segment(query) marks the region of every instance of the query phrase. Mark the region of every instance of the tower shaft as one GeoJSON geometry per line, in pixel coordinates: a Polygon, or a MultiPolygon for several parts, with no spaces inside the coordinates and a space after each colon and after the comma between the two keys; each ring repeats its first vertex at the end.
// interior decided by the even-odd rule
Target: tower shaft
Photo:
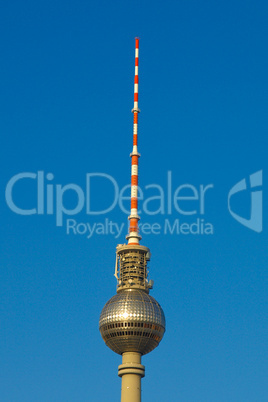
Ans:
{"type": "Polygon", "coordinates": [[[119,244],[116,249],[115,276],[117,280],[117,294],[110,298],[102,310],[99,322],[99,328],[103,339],[109,348],[122,356],[122,363],[118,368],[118,374],[121,379],[121,402],[141,402],[141,378],[145,376],[145,368],[141,363],[141,357],[155,349],[162,339],[165,331],[165,315],[160,305],[148,292],[153,286],[153,281],[148,279],[148,264],[151,255],[149,248],[139,244],[140,238],[138,224],[140,218],[138,214],[138,160],[140,156],[138,152],[138,115],[140,111],[138,107],[138,86],[139,80],[138,76],[139,58],[139,38],[135,39],[135,67],[134,90],[134,107],[132,111],[134,116],[133,125],[133,147],[131,155],[131,209],[129,219],[128,244],[119,244]]]}
{"type": "Polygon", "coordinates": [[[127,352],[122,354],[122,364],[118,368],[118,375],[122,377],[121,392],[121,402],[141,402],[141,379],[145,374],[145,367],[141,363],[141,354],[136,352],[127,352]]]}

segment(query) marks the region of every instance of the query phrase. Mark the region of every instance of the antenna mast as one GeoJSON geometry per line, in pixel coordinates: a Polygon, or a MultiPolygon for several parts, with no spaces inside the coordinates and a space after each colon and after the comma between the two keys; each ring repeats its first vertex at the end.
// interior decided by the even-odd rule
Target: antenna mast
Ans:
{"type": "Polygon", "coordinates": [[[139,59],[139,38],[135,38],[135,66],[134,89],[134,106],[132,110],[133,116],[133,149],[130,155],[131,159],[131,210],[130,214],[128,218],[130,222],[129,227],[129,232],[126,237],[128,240],[128,244],[133,244],[139,245],[139,240],[142,238],[139,234],[138,221],[141,219],[138,215],[138,160],[140,156],[138,152],[138,114],[140,111],[138,107],[138,87],[139,79],[138,75],[139,59]]]}

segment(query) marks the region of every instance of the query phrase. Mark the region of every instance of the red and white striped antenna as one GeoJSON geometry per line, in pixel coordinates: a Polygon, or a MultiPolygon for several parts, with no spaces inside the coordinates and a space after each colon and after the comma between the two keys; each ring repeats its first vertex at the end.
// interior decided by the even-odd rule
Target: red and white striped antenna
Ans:
{"type": "Polygon", "coordinates": [[[138,152],[138,114],[140,111],[138,107],[138,85],[139,81],[138,77],[139,57],[139,38],[135,38],[135,66],[134,89],[134,106],[132,110],[133,114],[133,149],[131,155],[130,153],[131,159],[131,210],[130,214],[128,218],[130,222],[129,227],[129,232],[127,236],[128,244],[134,244],[138,245],[141,238],[139,234],[138,221],[141,219],[138,215],[138,160],[140,156],[138,152]]]}

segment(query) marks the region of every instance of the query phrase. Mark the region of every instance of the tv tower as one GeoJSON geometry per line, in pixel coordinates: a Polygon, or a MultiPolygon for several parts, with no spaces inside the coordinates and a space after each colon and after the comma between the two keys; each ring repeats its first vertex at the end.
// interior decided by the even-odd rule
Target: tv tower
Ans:
{"type": "Polygon", "coordinates": [[[134,106],[132,110],[134,116],[133,129],[133,149],[131,155],[131,210],[129,218],[129,232],[127,236],[128,244],[118,244],[116,251],[115,276],[117,280],[117,294],[106,303],[100,315],[99,328],[103,339],[108,347],[122,356],[122,363],[118,368],[118,375],[122,378],[121,395],[121,402],[141,402],[141,379],[145,374],[145,368],[141,363],[141,357],[156,348],[162,339],[165,331],[165,315],[160,305],[148,292],[153,286],[153,281],[148,279],[148,264],[151,255],[149,248],[140,245],[141,236],[139,234],[138,222],[140,218],[138,214],[138,162],[140,155],[138,151],[138,115],[140,111],[138,107],[138,81],[139,53],[139,39],[135,38],[135,67],[134,90],[134,106]]]}

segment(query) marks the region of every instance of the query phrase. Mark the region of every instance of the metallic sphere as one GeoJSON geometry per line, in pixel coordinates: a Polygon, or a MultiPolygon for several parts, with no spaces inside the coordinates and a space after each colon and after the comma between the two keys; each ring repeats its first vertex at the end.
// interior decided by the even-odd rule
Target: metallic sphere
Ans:
{"type": "Polygon", "coordinates": [[[144,355],[156,348],[163,337],[165,330],[165,318],[164,313],[159,303],[151,296],[142,290],[134,289],[120,291],[107,302],[102,310],[99,322],[99,328],[102,336],[107,346],[115,352],[119,354],[126,352],[138,352],[144,355]]]}

